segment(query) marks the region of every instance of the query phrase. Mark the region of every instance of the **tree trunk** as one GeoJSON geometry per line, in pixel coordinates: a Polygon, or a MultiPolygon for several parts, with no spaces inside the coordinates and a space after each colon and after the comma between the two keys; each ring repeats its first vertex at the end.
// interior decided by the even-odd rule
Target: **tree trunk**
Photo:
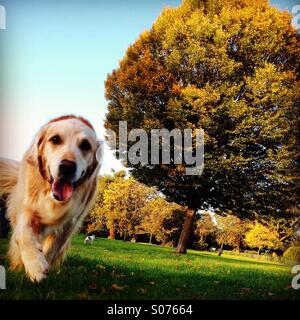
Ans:
{"type": "Polygon", "coordinates": [[[188,209],[186,215],[179,240],[176,251],[178,253],[186,253],[188,243],[193,224],[193,220],[195,215],[196,210],[188,209]]]}
{"type": "Polygon", "coordinates": [[[123,241],[125,241],[127,237],[127,231],[124,232],[123,241]]]}
{"type": "Polygon", "coordinates": [[[257,253],[258,253],[259,256],[260,254],[261,248],[259,248],[257,253]]]}
{"type": "Polygon", "coordinates": [[[223,252],[223,247],[224,245],[223,242],[219,250],[218,251],[218,256],[221,256],[223,252]]]}
{"type": "Polygon", "coordinates": [[[150,234],[149,244],[152,244],[152,236],[154,235],[150,234]]]}
{"type": "Polygon", "coordinates": [[[109,235],[108,239],[115,240],[115,229],[113,224],[109,229],[109,235]]]}

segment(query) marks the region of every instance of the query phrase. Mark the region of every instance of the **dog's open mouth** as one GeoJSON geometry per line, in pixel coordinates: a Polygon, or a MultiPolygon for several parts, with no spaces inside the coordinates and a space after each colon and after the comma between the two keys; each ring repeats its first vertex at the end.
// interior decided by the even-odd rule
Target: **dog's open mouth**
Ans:
{"type": "Polygon", "coordinates": [[[61,178],[57,178],[53,180],[51,190],[54,198],[58,201],[68,201],[72,196],[74,188],[72,183],[71,182],[61,178]]]}

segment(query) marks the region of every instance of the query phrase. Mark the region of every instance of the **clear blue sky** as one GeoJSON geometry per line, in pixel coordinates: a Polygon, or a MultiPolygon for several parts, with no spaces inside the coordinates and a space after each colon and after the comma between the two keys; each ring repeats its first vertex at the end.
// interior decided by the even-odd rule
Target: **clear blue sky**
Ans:
{"type": "MultiPolygon", "coordinates": [[[[20,159],[39,126],[51,118],[62,114],[73,113],[85,116],[94,124],[99,134],[103,133],[102,122],[106,109],[106,102],[104,96],[104,82],[108,73],[117,67],[129,44],[133,43],[142,31],[149,28],[159,15],[163,7],[180,5],[181,0],[150,0],[146,1],[128,0],[51,0],[0,0],[0,4],[6,8],[7,30],[0,30],[1,85],[0,90],[1,107],[0,112],[0,156],[16,159],[20,159]]],[[[112,167],[118,166],[109,153],[105,159],[105,173],[112,167]]],[[[271,2],[281,8],[289,8],[298,1],[275,1],[271,2]]]]}
{"type": "MultiPolygon", "coordinates": [[[[104,82],[108,73],[118,66],[118,62],[123,56],[129,44],[134,42],[143,30],[150,28],[164,6],[178,6],[180,0],[154,0],[150,1],[116,0],[85,0],[52,1],[42,0],[0,0],[0,4],[5,6],[6,10],[7,30],[0,30],[1,64],[1,89],[0,156],[19,159],[27,147],[39,126],[51,118],[62,114],[73,113],[83,115],[93,123],[99,133],[103,133],[102,122],[105,112],[106,102],[104,96],[104,82]]],[[[105,159],[105,167],[117,165],[110,156],[105,159]]]]}

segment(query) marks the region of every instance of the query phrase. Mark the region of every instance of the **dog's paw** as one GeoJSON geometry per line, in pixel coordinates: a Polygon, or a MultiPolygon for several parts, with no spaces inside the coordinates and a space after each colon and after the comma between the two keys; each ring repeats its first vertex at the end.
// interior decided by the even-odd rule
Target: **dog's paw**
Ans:
{"type": "Polygon", "coordinates": [[[49,265],[46,259],[43,255],[41,255],[37,258],[39,259],[35,259],[25,266],[27,274],[32,282],[39,282],[46,278],[47,278],[49,270],[49,265]]]}

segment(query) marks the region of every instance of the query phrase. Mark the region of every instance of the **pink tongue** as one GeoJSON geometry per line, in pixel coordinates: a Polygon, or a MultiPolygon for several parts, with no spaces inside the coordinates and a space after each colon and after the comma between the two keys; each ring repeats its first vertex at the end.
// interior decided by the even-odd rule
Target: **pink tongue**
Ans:
{"type": "Polygon", "coordinates": [[[73,193],[73,187],[71,183],[67,181],[65,181],[61,179],[55,179],[53,183],[52,184],[52,192],[56,200],[61,201],[66,201],[70,199],[73,193]]]}

